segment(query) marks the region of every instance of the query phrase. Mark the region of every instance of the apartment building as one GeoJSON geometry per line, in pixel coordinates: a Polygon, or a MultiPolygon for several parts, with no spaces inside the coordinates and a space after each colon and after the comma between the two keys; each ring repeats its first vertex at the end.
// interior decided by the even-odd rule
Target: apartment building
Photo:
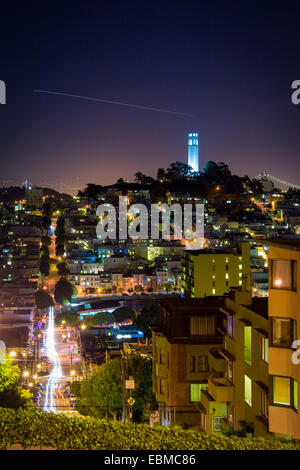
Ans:
{"type": "Polygon", "coordinates": [[[210,297],[203,299],[170,299],[160,302],[160,308],[159,319],[156,325],[152,327],[153,333],[152,339],[153,343],[153,391],[158,403],[159,423],[163,425],[183,425],[187,427],[196,427],[201,430],[201,417],[199,405],[202,391],[208,388],[208,377],[211,373],[215,373],[213,366],[209,361],[209,353],[218,354],[218,350],[223,348],[223,337],[220,331],[223,315],[219,309],[225,303],[223,298],[210,297]]]}
{"type": "Polygon", "coordinates": [[[185,250],[182,261],[183,272],[182,277],[182,292],[186,297],[197,298],[201,298],[212,295],[219,296],[229,292],[231,287],[238,287],[242,285],[242,279],[243,275],[247,275],[247,288],[250,289],[250,246],[249,242],[243,242],[238,244],[235,249],[213,249],[185,250]]]}
{"type": "Polygon", "coordinates": [[[253,436],[267,436],[269,432],[268,424],[269,418],[268,406],[269,402],[268,345],[268,298],[251,298],[251,294],[246,288],[246,283],[244,279],[243,289],[232,291],[225,301],[225,307],[219,308],[224,315],[224,348],[220,350],[214,360],[220,365],[214,369],[219,373],[211,374],[208,380],[208,390],[203,392],[201,396],[201,409],[202,427],[207,434],[222,432],[223,426],[228,426],[235,431],[243,429],[253,436]]]}
{"type": "Polygon", "coordinates": [[[293,342],[300,338],[300,239],[278,239],[274,238],[266,241],[269,248],[269,330],[270,334],[269,359],[270,389],[269,424],[270,432],[279,436],[284,435],[289,438],[300,439],[300,421],[298,387],[300,379],[300,366],[297,362],[298,354],[296,350],[298,345],[293,342]]]}

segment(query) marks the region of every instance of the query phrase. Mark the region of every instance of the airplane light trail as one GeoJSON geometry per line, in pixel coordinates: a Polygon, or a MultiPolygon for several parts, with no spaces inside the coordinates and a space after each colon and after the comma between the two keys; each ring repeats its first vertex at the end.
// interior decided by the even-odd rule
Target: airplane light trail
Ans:
{"type": "Polygon", "coordinates": [[[54,308],[50,306],[49,311],[47,337],[45,345],[47,350],[47,354],[49,359],[53,364],[53,368],[50,375],[47,383],[44,407],[44,411],[50,411],[55,412],[54,400],[55,390],[58,381],[62,376],[62,371],[60,362],[58,354],[55,347],[54,330],[54,308]]]}
{"type": "Polygon", "coordinates": [[[194,117],[193,115],[185,113],[174,111],[158,108],[150,107],[139,105],[132,104],[116,101],[99,98],[95,98],[84,96],[59,92],[44,90],[34,89],[33,91],[37,93],[41,93],[48,94],[57,95],[87,100],[112,104],[140,109],[152,111],[172,114],[184,116],[189,117],[194,117]]]}

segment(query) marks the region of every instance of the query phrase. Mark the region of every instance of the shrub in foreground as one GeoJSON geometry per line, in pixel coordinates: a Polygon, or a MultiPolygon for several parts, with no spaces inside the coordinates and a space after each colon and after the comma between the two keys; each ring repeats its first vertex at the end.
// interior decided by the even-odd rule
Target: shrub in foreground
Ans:
{"type": "Polygon", "coordinates": [[[0,408],[0,447],[5,448],[14,444],[19,444],[24,448],[33,446],[54,448],[58,450],[300,450],[300,441],[285,441],[277,439],[266,439],[260,438],[254,439],[210,436],[192,431],[186,431],[179,428],[155,427],[139,424],[125,424],[118,422],[110,422],[89,417],[74,417],[70,418],[63,414],[46,413],[41,411],[20,409],[16,411],[11,409],[0,408]]]}

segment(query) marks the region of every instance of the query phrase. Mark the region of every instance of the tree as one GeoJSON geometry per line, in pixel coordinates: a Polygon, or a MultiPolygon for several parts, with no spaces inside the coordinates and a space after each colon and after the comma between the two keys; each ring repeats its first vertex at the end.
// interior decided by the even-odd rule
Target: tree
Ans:
{"type": "Polygon", "coordinates": [[[166,178],[166,174],[164,169],[163,168],[159,168],[157,172],[157,180],[159,180],[161,182],[165,181],[166,178]]]}
{"type": "Polygon", "coordinates": [[[165,292],[169,292],[173,290],[173,284],[169,282],[165,284],[165,292]]]}
{"type": "Polygon", "coordinates": [[[91,317],[87,320],[87,324],[90,326],[97,326],[112,325],[116,320],[114,315],[107,312],[102,312],[104,313],[99,313],[91,317]]]}
{"type": "Polygon", "coordinates": [[[124,306],[118,308],[113,312],[115,319],[115,320],[117,323],[121,323],[126,320],[132,320],[135,318],[135,314],[133,310],[131,308],[124,306]]]}
{"type": "Polygon", "coordinates": [[[123,401],[122,378],[122,368],[121,359],[113,359],[115,360],[110,360],[106,363],[101,365],[100,370],[93,375],[86,381],[82,382],[80,389],[80,393],[75,405],[76,408],[81,414],[91,416],[103,418],[104,417],[113,416],[115,420],[122,415],[123,401]]]}
{"type": "Polygon", "coordinates": [[[56,245],[56,254],[57,256],[61,256],[63,255],[65,250],[64,245],[56,245]]]}
{"type": "Polygon", "coordinates": [[[135,291],[138,292],[144,292],[144,287],[140,285],[136,285],[135,287],[135,291]]]}
{"type": "Polygon", "coordinates": [[[72,327],[73,326],[79,321],[79,318],[77,313],[72,311],[73,310],[63,310],[65,311],[58,312],[55,316],[55,322],[57,325],[61,325],[64,320],[67,324],[68,325],[72,327]]]}
{"type": "Polygon", "coordinates": [[[17,384],[18,378],[19,380],[20,371],[19,367],[13,364],[7,360],[4,364],[0,364],[0,392],[2,392],[7,389],[9,389],[13,387],[17,384]]]}
{"type": "Polygon", "coordinates": [[[43,246],[50,246],[51,244],[51,239],[48,235],[44,235],[44,237],[43,235],[41,239],[42,245],[43,246]]]}
{"type": "Polygon", "coordinates": [[[135,384],[135,388],[132,393],[133,398],[135,399],[135,403],[133,409],[133,418],[135,422],[139,422],[143,421],[143,415],[147,404],[151,403],[154,399],[152,388],[152,360],[136,355],[129,358],[129,375],[133,376],[135,384]]]}
{"type": "Polygon", "coordinates": [[[42,245],[40,252],[42,256],[43,255],[44,255],[48,257],[49,259],[49,250],[48,246],[42,245]]]}
{"type": "Polygon", "coordinates": [[[51,219],[52,213],[51,205],[46,203],[44,203],[42,207],[42,212],[43,216],[48,218],[51,219]]]}
{"type": "Polygon", "coordinates": [[[171,163],[171,164],[167,171],[167,178],[171,180],[177,179],[181,179],[189,175],[193,170],[191,166],[187,164],[182,162],[177,161],[173,163],[171,163]]]}
{"type": "Polygon", "coordinates": [[[32,395],[29,391],[22,388],[18,386],[18,382],[20,373],[19,367],[7,361],[6,363],[0,365],[0,407],[11,408],[17,408],[24,407],[33,406],[33,402],[31,400],[32,395]]]}
{"type": "Polygon", "coordinates": [[[42,216],[42,219],[41,224],[44,231],[47,232],[49,229],[51,225],[51,219],[50,217],[42,216]]]}
{"type": "Polygon", "coordinates": [[[54,302],[52,297],[47,291],[40,289],[35,293],[35,295],[36,305],[38,309],[46,309],[52,306],[54,306],[54,302]]]}
{"type": "Polygon", "coordinates": [[[68,268],[66,263],[62,262],[63,263],[59,263],[56,265],[58,272],[58,274],[61,276],[66,276],[71,273],[70,272],[68,268]]]}
{"type": "Polygon", "coordinates": [[[55,291],[54,296],[56,302],[61,303],[70,302],[74,292],[74,288],[73,288],[72,284],[63,277],[56,283],[55,287],[55,291]]]}
{"type": "Polygon", "coordinates": [[[152,336],[152,332],[150,328],[150,326],[155,324],[157,320],[158,316],[158,305],[154,304],[150,306],[142,309],[141,313],[136,316],[135,324],[137,328],[138,329],[142,331],[143,331],[144,335],[149,338],[152,336]]]}
{"type": "Polygon", "coordinates": [[[49,275],[50,268],[49,261],[49,256],[48,256],[44,254],[41,256],[40,263],[40,271],[42,275],[47,276],[49,275]]]}

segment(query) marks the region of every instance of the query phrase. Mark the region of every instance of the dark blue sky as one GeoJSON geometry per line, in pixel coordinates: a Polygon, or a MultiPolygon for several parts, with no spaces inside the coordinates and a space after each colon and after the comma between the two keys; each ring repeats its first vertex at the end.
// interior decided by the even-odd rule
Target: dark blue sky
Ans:
{"type": "Polygon", "coordinates": [[[158,167],[167,167],[173,160],[187,161],[186,141],[188,131],[199,131],[201,165],[210,160],[227,162],[234,173],[255,176],[263,170],[300,185],[300,107],[291,103],[291,82],[300,78],[300,45],[299,9],[293,1],[282,3],[280,7],[270,2],[224,2],[199,1],[87,2],[78,5],[74,2],[46,3],[14,2],[14,6],[1,6],[0,33],[1,46],[0,63],[0,78],[7,84],[7,105],[0,106],[1,154],[0,183],[10,180],[20,184],[26,175],[32,183],[70,190],[81,187],[88,182],[109,184],[119,177],[132,178],[137,170],[154,176],[158,167]],[[34,88],[95,97],[192,114],[192,118],[58,96],[37,94],[34,88]]]}

